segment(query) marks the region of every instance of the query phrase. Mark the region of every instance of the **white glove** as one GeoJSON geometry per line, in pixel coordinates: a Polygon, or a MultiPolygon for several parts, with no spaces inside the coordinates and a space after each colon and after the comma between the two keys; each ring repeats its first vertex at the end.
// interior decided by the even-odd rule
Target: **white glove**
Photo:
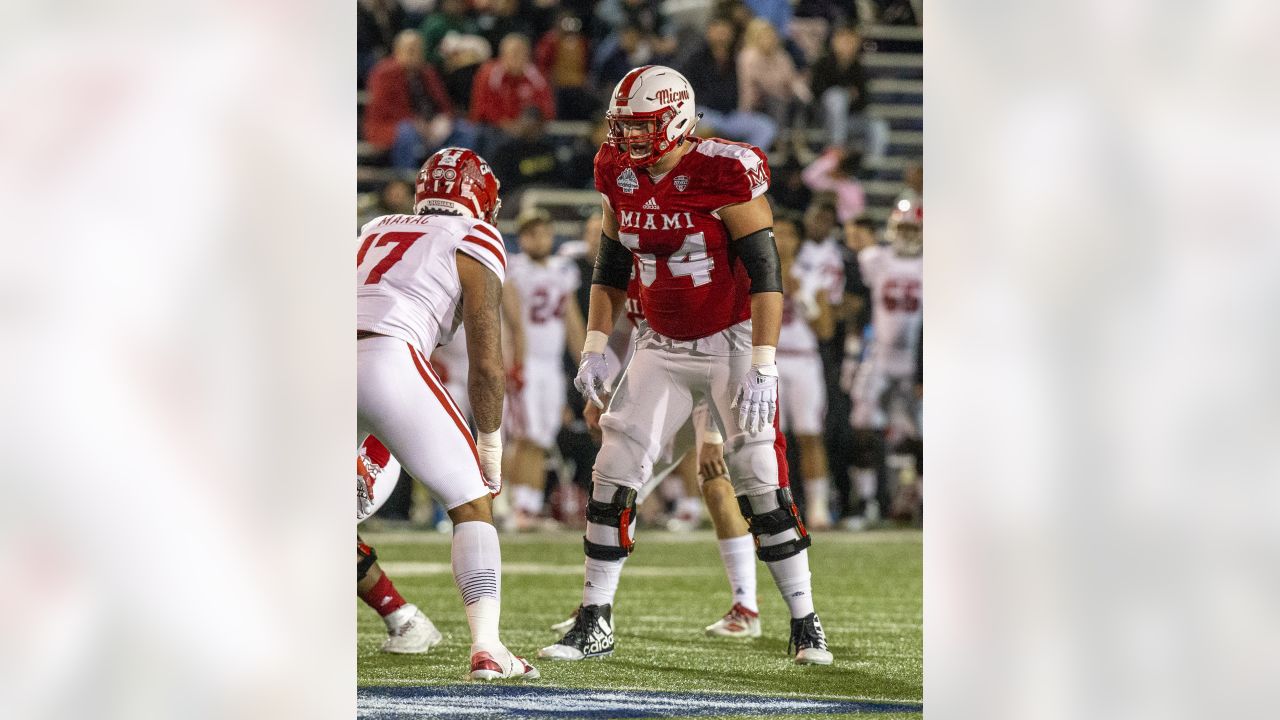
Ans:
{"type": "Polygon", "coordinates": [[[772,424],[776,415],[779,377],[775,363],[765,365],[753,365],[740,385],[731,408],[738,408],[738,427],[749,434],[760,432],[765,427],[772,424]]]}
{"type": "Polygon", "coordinates": [[[502,448],[501,429],[490,433],[477,432],[476,443],[482,474],[482,478],[490,493],[495,498],[502,490],[501,466],[502,456],[502,448]]]}
{"type": "Polygon", "coordinates": [[[608,373],[607,361],[604,353],[590,352],[583,352],[581,358],[581,362],[576,376],[574,380],[574,385],[584,398],[590,401],[600,409],[604,409],[604,403],[601,397],[605,392],[605,386],[608,373]]]}

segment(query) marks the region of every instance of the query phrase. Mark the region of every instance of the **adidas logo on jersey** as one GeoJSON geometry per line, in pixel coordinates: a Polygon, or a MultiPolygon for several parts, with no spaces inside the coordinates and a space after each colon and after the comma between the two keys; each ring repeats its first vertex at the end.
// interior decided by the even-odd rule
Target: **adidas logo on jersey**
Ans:
{"type": "Polygon", "coordinates": [[[658,210],[660,209],[655,199],[651,197],[642,207],[642,209],[651,210],[658,210]]]}

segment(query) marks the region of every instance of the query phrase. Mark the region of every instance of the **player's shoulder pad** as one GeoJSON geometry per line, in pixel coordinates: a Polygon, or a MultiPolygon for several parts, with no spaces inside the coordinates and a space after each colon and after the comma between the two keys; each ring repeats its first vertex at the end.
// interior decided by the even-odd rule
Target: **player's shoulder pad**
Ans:
{"type": "Polygon", "coordinates": [[[757,197],[768,189],[772,177],[765,154],[758,148],[749,144],[714,138],[707,138],[700,141],[695,148],[696,152],[709,158],[716,164],[721,181],[726,188],[749,194],[743,201],[757,197]]]}
{"type": "Polygon", "coordinates": [[[458,249],[481,262],[498,276],[500,281],[505,281],[508,260],[504,241],[500,232],[491,224],[482,220],[471,218],[457,218],[462,224],[462,231],[460,235],[458,249]]]}

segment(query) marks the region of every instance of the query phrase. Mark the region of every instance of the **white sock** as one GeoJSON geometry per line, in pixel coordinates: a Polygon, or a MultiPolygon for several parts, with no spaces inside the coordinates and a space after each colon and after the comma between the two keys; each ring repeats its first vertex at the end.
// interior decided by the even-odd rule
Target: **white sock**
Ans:
{"type": "Polygon", "coordinates": [[[729,582],[734,601],[753,611],[758,612],[758,606],[756,594],[756,555],[753,537],[749,533],[738,537],[718,540],[720,553],[729,582]]]}
{"type": "Polygon", "coordinates": [[[612,604],[614,599],[625,559],[615,561],[599,560],[588,557],[585,562],[583,597],[583,605],[589,605],[612,604]]]}
{"type": "Polygon", "coordinates": [[[857,468],[855,471],[854,481],[858,495],[862,500],[872,500],[876,498],[877,484],[877,477],[875,469],[869,469],[857,468]]]}
{"type": "Polygon", "coordinates": [[[806,549],[796,555],[782,560],[766,563],[784,599],[788,604],[792,618],[803,618],[814,611],[811,583],[811,577],[806,549]]]}
{"type": "Polygon", "coordinates": [[[825,476],[805,480],[805,491],[808,514],[813,517],[829,518],[830,513],[829,506],[830,482],[829,477],[825,476]]]}
{"type": "Polygon", "coordinates": [[[487,522],[470,521],[454,525],[451,555],[455,582],[462,597],[472,634],[472,652],[502,648],[499,638],[501,566],[500,546],[496,528],[487,522]]]}
{"type": "Polygon", "coordinates": [[[544,502],[543,491],[534,487],[523,485],[515,485],[513,502],[517,509],[529,514],[536,515],[540,514],[543,508],[544,502]]]}

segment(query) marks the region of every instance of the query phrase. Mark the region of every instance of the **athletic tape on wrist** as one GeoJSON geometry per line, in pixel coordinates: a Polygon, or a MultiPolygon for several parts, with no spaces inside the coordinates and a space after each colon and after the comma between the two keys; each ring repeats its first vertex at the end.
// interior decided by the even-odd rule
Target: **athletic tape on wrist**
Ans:
{"type": "Polygon", "coordinates": [[[603,353],[606,347],[608,339],[608,335],[600,331],[592,330],[587,331],[582,353],[603,353]]]}
{"type": "Polygon", "coordinates": [[[770,365],[775,364],[776,346],[761,345],[752,347],[752,366],[763,365],[770,365]]]}

